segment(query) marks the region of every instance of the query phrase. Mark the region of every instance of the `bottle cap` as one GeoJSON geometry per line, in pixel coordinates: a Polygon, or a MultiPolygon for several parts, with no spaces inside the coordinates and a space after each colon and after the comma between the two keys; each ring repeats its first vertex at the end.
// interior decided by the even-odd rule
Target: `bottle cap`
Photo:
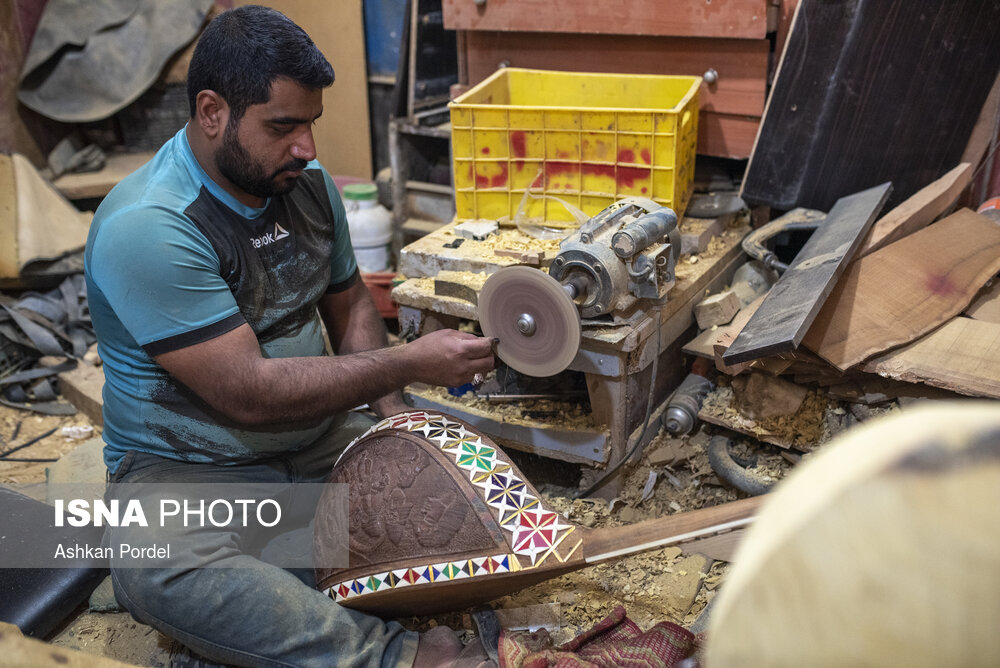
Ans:
{"type": "Polygon", "coordinates": [[[368,183],[353,184],[345,185],[342,190],[343,198],[351,200],[372,200],[377,199],[377,185],[368,183]]]}

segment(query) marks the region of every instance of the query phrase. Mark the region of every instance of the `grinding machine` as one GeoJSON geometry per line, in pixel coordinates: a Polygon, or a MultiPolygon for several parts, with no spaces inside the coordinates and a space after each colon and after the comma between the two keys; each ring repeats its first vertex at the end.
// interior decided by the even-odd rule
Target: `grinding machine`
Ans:
{"type": "Polygon", "coordinates": [[[675,282],[674,270],[681,246],[675,211],[644,198],[625,198],[611,205],[587,221],[560,243],[558,255],[552,260],[548,273],[527,266],[513,266],[501,269],[487,279],[479,295],[477,310],[484,335],[499,338],[497,354],[506,365],[527,376],[548,377],[565,371],[579,351],[582,324],[619,325],[634,322],[648,308],[662,303],[675,282]]]}

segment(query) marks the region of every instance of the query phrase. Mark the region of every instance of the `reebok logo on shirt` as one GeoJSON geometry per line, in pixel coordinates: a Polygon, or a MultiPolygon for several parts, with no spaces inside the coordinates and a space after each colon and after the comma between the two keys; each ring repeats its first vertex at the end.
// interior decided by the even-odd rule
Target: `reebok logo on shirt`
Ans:
{"type": "Polygon", "coordinates": [[[256,248],[260,248],[290,236],[290,233],[283,228],[276,222],[274,232],[270,232],[258,237],[250,239],[251,244],[256,248]]]}

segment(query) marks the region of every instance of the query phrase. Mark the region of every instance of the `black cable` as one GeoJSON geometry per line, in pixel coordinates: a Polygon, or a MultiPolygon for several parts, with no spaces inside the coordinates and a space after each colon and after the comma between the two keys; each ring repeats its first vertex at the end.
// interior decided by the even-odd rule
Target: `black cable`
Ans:
{"type": "Polygon", "coordinates": [[[0,456],[0,461],[9,462],[54,462],[58,461],[58,458],[14,458],[4,457],[0,456]]]}
{"type": "Polygon", "coordinates": [[[9,455],[15,452],[30,446],[55,433],[59,429],[56,427],[20,445],[19,445],[0,453],[0,458],[5,458],[9,455]]]}

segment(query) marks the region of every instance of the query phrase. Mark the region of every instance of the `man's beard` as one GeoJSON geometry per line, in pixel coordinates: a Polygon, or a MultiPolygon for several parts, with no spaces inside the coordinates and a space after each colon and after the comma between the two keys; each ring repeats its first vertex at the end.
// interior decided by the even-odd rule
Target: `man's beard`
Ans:
{"type": "Polygon", "coordinates": [[[256,197],[265,198],[289,193],[296,186],[297,178],[289,178],[280,183],[274,179],[284,171],[300,171],[306,167],[307,161],[300,159],[294,159],[269,174],[264,166],[250,155],[240,142],[237,136],[238,124],[230,122],[224,132],[222,145],[215,155],[216,166],[221,174],[232,183],[245,192],[256,197]]]}

